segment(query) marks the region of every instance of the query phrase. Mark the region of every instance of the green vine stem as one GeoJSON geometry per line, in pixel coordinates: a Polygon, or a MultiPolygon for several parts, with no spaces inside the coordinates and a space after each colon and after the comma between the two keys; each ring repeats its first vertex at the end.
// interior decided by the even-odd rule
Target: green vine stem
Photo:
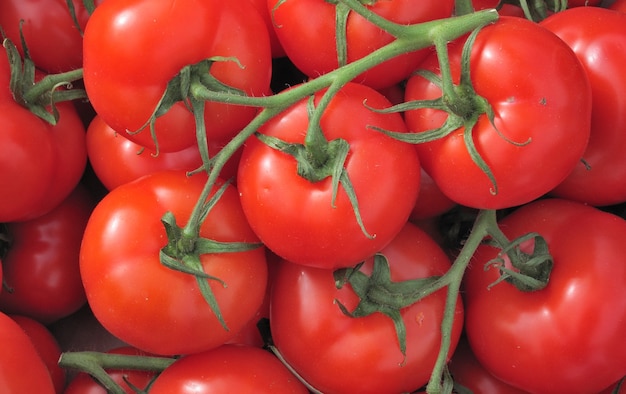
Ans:
{"type": "Polygon", "coordinates": [[[117,394],[125,394],[126,390],[119,386],[110,376],[106,371],[107,369],[126,370],[138,370],[159,373],[172,364],[175,360],[175,358],[113,354],[91,351],[86,351],[82,352],[68,352],[62,353],[58,363],[59,366],[66,369],[72,369],[89,374],[94,378],[106,389],[108,393],[117,394]]]}

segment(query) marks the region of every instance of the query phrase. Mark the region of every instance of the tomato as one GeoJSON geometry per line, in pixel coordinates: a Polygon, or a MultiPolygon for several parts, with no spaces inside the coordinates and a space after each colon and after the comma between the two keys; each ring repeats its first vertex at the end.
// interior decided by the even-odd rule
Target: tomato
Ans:
{"type": "MultiPolygon", "coordinates": [[[[292,262],[327,268],[335,268],[353,265],[370,256],[391,241],[407,220],[418,193],[420,169],[418,157],[412,146],[395,140],[368,127],[373,126],[398,129],[405,127],[400,115],[373,112],[362,104],[364,100],[375,109],[390,105],[386,98],[368,86],[348,83],[331,101],[321,118],[321,130],[328,141],[346,140],[349,145],[349,151],[343,167],[353,186],[366,234],[358,224],[353,206],[345,192],[345,185],[342,181],[335,201],[332,201],[333,183],[331,176],[313,182],[297,174],[297,162],[294,157],[267,145],[256,137],[250,138],[243,149],[237,181],[243,208],[250,225],[265,245],[276,254],[292,262]],[[352,119],[346,124],[346,116],[352,119]]],[[[272,119],[259,129],[260,133],[291,143],[303,144],[308,124],[307,98],[272,119]]],[[[314,96],[317,104],[324,91],[320,91],[314,96]]]]}
{"type": "Polygon", "coordinates": [[[68,102],[55,104],[60,116],[58,123],[54,126],[39,118],[15,101],[9,88],[10,68],[6,55],[0,55],[0,118],[2,126],[2,134],[0,142],[0,185],[0,222],[9,222],[33,219],[48,212],[63,201],[79,182],[86,166],[85,132],[83,125],[72,104],[68,102]]]}
{"type": "MultiPolygon", "coordinates": [[[[155,372],[136,370],[128,370],[106,369],[108,375],[129,394],[137,394],[136,387],[144,391],[154,379],[156,375],[155,372]]],[[[63,394],[107,394],[107,392],[96,380],[86,373],[80,373],[71,379],[63,394]]],[[[136,356],[151,356],[151,355],[138,349],[128,346],[120,346],[107,351],[107,354],[129,355],[136,356]]]]}
{"type": "Polygon", "coordinates": [[[609,9],[621,12],[626,12],[626,1],[622,0],[614,0],[608,7],[609,9]]]}
{"type": "Polygon", "coordinates": [[[410,215],[410,220],[417,221],[438,216],[450,210],[457,205],[456,203],[443,194],[431,177],[422,168],[420,179],[419,195],[414,207],[410,215]]]}
{"type": "Polygon", "coordinates": [[[0,294],[0,310],[6,313],[25,315],[45,324],[51,323],[76,311],[85,304],[86,300],[79,269],[79,253],[84,230],[95,203],[90,193],[80,185],[61,204],[48,213],[33,220],[5,224],[3,237],[6,245],[3,258],[4,282],[5,287],[0,294]]]}
{"type": "MultiPolygon", "coordinates": [[[[80,256],[80,269],[88,301],[95,316],[108,331],[130,345],[154,354],[171,355],[197,352],[218,346],[232,338],[255,314],[262,303],[267,281],[267,266],[263,246],[243,252],[201,254],[200,260],[204,271],[215,279],[207,279],[228,329],[224,329],[215,314],[202,296],[195,276],[168,268],[159,261],[160,251],[169,243],[161,219],[166,212],[171,212],[181,226],[186,224],[206,182],[206,176],[199,174],[188,177],[184,171],[167,171],[152,174],[118,187],[105,196],[94,209],[84,233],[80,256]]],[[[235,187],[229,185],[200,227],[200,236],[220,242],[240,242],[257,243],[258,239],[246,222],[235,187]]],[[[222,185],[218,182],[213,191],[222,185]]]]}
{"type": "MultiPolygon", "coordinates": [[[[23,54],[20,36],[20,21],[24,20],[21,28],[30,56],[37,67],[51,73],[58,73],[77,69],[82,67],[82,37],[81,32],[76,26],[69,9],[66,0],[5,0],[0,3],[0,23],[6,36],[13,41],[23,54]]],[[[89,15],[82,2],[78,0],[72,0],[75,13],[81,29],[85,28],[89,15]]],[[[97,5],[104,0],[94,1],[97,5]]]]}
{"type": "Polygon", "coordinates": [[[55,390],[57,394],[62,393],[65,387],[66,379],[66,371],[61,368],[58,364],[59,357],[61,356],[61,349],[58,342],[50,330],[43,324],[29,317],[17,315],[10,315],[10,318],[17,323],[27,334],[45,365],[51,377],[55,390]]]}
{"type": "MultiPolygon", "coordinates": [[[[475,162],[470,154],[464,137],[465,129],[461,127],[436,140],[415,145],[424,169],[433,179],[446,196],[459,204],[476,208],[498,209],[520,205],[538,198],[551,190],[563,180],[580,160],[589,138],[591,117],[591,94],[588,80],[582,66],[571,49],[555,35],[533,22],[522,18],[502,16],[498,21],[483,28],[478,34],[471,50],[470,63],[470,78],[476,93],[487,101],[493,110],[496,130],[484,113],[475,107],[480,104],[471,103],[468,111],[456,113],[462,120],[478,116],[477,122],[471,131],[473,146],[493,175],[493,180],[475,162]]],[[[409,130],[420,133],[441,127],[448,117],[448,113],[437,109],[414,109],[404,113],[409,130]]],[[[418,74],[408,79],[405,101],[441,98],[441,88],[418,74]]],[[[450,67],[455,84],[459,82],[463,39],[449,44],[450,67]]],[[[434,53],[420,65],[426,70],[439,73],[438,56],[434,53]]],[[[460,97],[465,100],[464,91],[460,97]]]]}
{"type": "Polygon", "coordinates": [[[618,12],[597,7],[579,7],[560,12],[544,20],[541,25],[554,33],[570,46],[581,61],[591,82],[592,96],[592,115],[591,134],[588,146],[583,155],[583,160],[576,165],[573,171],[553,192],[554,196],[583,202],[598,206],[610,205],[626,201],[626,164],[623,159],[623,151],[626,147],[626,118],[623,109],[626,105],[626,76],[622,71],[626,56],[623,49],[626,38],[626,15],[618,12]]]}
{"type": "MultiPolygon", "coordinates": [[[[275,31],[286,54],[298,68],[311,78],[330,72],[338,67],[338,56],[336,42],[336,4],[313,0],[292,0],[288,1],[268,0],[268,6],[273,16],[275,31]]],[[[387,19],[400,24],[413,24],[451,16],[455,1],[447,0],[434,0],[415,2],[410,0],[374,1],[366,5],[371,11],[387,19]]],[[[351,12],[347,15],[346,30],[347,64],[359,59],[393,41],[393,36],[383,31],[355,12],[351,12]]],[[[429,49],[424,49],[399,56],[369,70],[357,77],[355,81],[377,88],[390,86],[405,79],[428,54],[429,49]]]]}
{"type": "MultiPolygon", "coordinates": [[[[288,363],[306,381],[318,390],[325,393],[398,393],[416,390],[428,381],[439,352],[441,337],[440,327],[447,292],[442,289],[415,303],[399,310],[406,329],[406,357],[402,354],[392,319],[380,312],[357,318],[346,316],[339,307],[339,302],[352,312],[359,302],[359,298],[348,283],[338,290],[332,270],[304,266],[283,261],[274,277],[270,307],[270,325],[274,344],[288,363]]],[[[392,243],[380,252],[388,259],[392,282],[396,282],[441,275],[449,269],[450,261],[441,248],[424,232],[408,222],[392,243]]],[[[451,342],[451,355],[461,333],[463,321],[463,307],[459,298],[455,311],[451,342]]],[[[360,270],[371,275],[373,259],[369,258],[360,270]]]]}
{"type": "Polygon", "coordinates": [[[87,150],[89,161],[94,172],[98,178],[107,189],[111,190],[120,185],[129,182],[147,174],[167,169],[192,171],[202,166],[202,160],[197,146],[191,146],[181,151],[175,152],[162,152],[157,155],[151,150],[144,148],[130,140],[121,136],[105,123],[100,116],[96,115],[89,125],[86,136],[87,150]]]}
{"type": "Polygon", "coordinates": [[[459,342],[452,357],[449,362],[449,370],[454,380],[455,384],[460,385],[474,393],[505,394],[524,394],[525,392],[509,385],[496,378],[483,367],[476,359],[466,339],[462,338],[459,342]]]}
{"type": "Polygon", "coordinates": [[[0,346],[3,350],[0,354],[0,390],[6,394],[40,393],[45,394],[54,394],[55,391],[52,380],[47,368],[27,334],[16,322],[4,313],[0,313],[0,346]]]}
{"type": "MultiPolygon", "coordinates": [[[[221,83],[243,91],[249,95],[268,95],[271,75],[271,55],[267,29],[259,13],[252,11],[250,2],[223,2],[216,0],[170,1],[134,0],[108,0],[97,8],[89,20],[84,33],[84,84],[94,108],[104,121],[120,134],[143,146],[157,150],[148,126],[137,134],[127,133],[138,131],[150,118],[165,91],[167,83],[184,67],[212,57],[230,58],[230,60],[217,61],[210,67],[211,74],[221,83]]],[[[197,143],[193,113],[182,102],[178,102],[154,122],[159,151],[179,151],[197,143]]],[[[256,108],[208,102],[204,105],[208,139],[223,141],[230,138],[248,123],[257,112],[256,108]]]]}
{"type": "MultiPolygon", "coordinates": [[[[478,361],[496,377],[511,385],[532,393],[597,393],[626,374],[626,343],[623,336],[626,331],[626,265],[620,263],[626,234],[626,220],[587,205],[562,199],[543,199],[523,206],[500,221],[500,227],[510,240],[533,231],[540,234],[546,241],[553,260],[553,267],[546,288],[532,292],[524,292],[505,281],[488,288],[500,275],[496,266],[484,271],[484,264],[495,257],[498,252],[496,248],[485,245],[478,249],[465,277],[466,332],[469,343],[478,361]]],[[[530,240],[521,243],[521,251],[532,253],[534,242],[530,240]]]]}
{"type": "Polygon", "coordinates": [[[251,0],[252,4],[258,11],[261,15],[266,25],[270,43],[272,58],[280,58],[286,56],[285,52],[280,43],[276,34],[273,24],[272,16],[270,12],[267,7],[267,0],[251,0]]]}
{"type": "Polygon", "coordinates": [[[255,347],[236,345],[224,345],[218,348],[196,354],[183,356],[162,372],[154,382],[150,389],[150,394],[169,394],[173,393],[188,394],[205,394],[221,392],[246,393],[300,393],[305,394],[309,392],[303,384],[273,355],[265,350],[255,347]]]}

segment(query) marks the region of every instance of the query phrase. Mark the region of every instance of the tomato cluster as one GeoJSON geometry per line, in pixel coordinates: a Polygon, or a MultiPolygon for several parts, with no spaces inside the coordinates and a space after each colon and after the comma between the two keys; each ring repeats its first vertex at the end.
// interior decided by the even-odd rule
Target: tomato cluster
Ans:
{"type": "Polygon", "coordinates": [[[256,0],[229,2],[213,0],[46,0],[42,2],[0,1],[0,23],[5,51],[0,56],[0,228],[0,384],[3,393],[185,393],[232,392],[327,393],[618,393],[626,371],[626,266],[622,260],[626,226],[625,97],[626,1],[458,1],[256,0]]]}

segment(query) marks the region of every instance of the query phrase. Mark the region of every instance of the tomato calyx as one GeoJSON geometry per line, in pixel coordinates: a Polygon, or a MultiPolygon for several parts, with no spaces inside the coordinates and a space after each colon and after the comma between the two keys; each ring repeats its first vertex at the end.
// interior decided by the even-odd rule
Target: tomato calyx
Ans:
{"type": "Polygon", "coordinates": [[[402,112],[411,110],[428,108],[447,112],[448,116],[442,127],[417,133],[403,133],[386,130],[374,127],[375,129],[404,142],[415,144],[430,142],[445,137],[462,128],[465,146],[473,161],[489,179],[492,186],[490,192],[494,195],[498,194],[498,185],[491,169],[477,150],[473,135],[473,130],[478,121],[480,116],[486,116],[496,133],[507,142],[519,146],[523,146],[531,142],[530,139],[523,142],[512,141],[499,132],[494,122],[495,115],[492,107],[488,100],[478,94],[473,87],[470,72],[470,60],[472,47],[482,27],[478,27],[472,31],[463,45],[461,60],[461,73],[459,85],[455,85],[452,79],[446,40],[435,39],[435,46],[440,66],[441,76],[425,70],[419,70],[415,72],[442,90],[442,97],[430,100],[420,100],[408,101],[382,110],[371,108],[375,111],[385,112],[402,112]]]}
{"type": "MultiPolygon", "coordinates": [[[[133,370],[146,371],[160,373],[174,362],[176,358],[153,356],[146,356],[119,354],[114,354],[91,351],[83,351],[79,352],[65,352],[61,354],[58,362],[59,366],[65,369],[72,369],[89,374],[95,379],[106,389],[108,393],[119,394],[125,394],[127,391],[114,381],[114,380],[106,371],[111,369],[118,370],[133,370]]],[[[141,392],[138,388],[136,392],[141,392]]],[[[130,382],[126,383],[131,386],[130,382]]]]}
{"type": "Polygon", "coordinates": [[[148,128],[155,146],[155,155],[159,154],[160,148],[155,129],[156,119],[166,114],[175,103],[182,102],[193,113],[196,124],[196,134],[200,151],[205,165],[209,163],[209,158],[206,138],[204,116],[204,100],[196,98],[194,94],[194,89],[200,89],[204,92],[214,93],[218,92],[231,94],[242,97],[246,96],[244,92],[221,82],[210,73],[210,69],[215,62],[234,61],[240,68],[244,68],[236,58],[215,56],[184,67],[167,83],[164,92],[147,121],[136,130],[125,130],[129,135],[137,134],[148,128]]]}
{"type": "Polygon", "coordinates": [[[35,65],[31,59],[23,35],[21,44],[25,54],[23,58],[14,43],[2,34],[3,43],[10,67],[10,78],[9,87],[16,102],[26,108],[36,116],[53,125],[58,122],[59,114],[56,107],[56,103],[87,98],[85,90],[73,88],[72,83],[83,78],[82,69],[56,74],[49,74],[36,82],[37,73],[35,65]]]}
{"type": "Polygon", "coordinates": [[[294,157],[297,162],[297,174],[312,183],[318,182],[329,177],[332,177],[332,193],[331,204],[334,209],[340,183],[342,185],[352,205],[358,225],[365,236],[369,238],[374,238],[375,234],[371,235],[366,229],[362,219],[356,194],[345,167],[350,147],[349,143],[345,140],[340,138],[328,141],[322,132],[319,119],[328,101],[323,99],[333,97],[333,89],[329,89],[322,98],[323,104],[316,108],[314,102],[314,96],[310,96],[307,102],[308,115],[310,120],[304,143],[288,143],[275,137],[265,135],[257,132],[256,137],[268,146],[294,157]]]}
{"type": "Polygon", "coordinates": [[[500,3],[507,4],[511,4],[522,8],[525,17],[530,20],[535,22],[539,22],[547,17],[551,13],[559,12],[567,9],[567,0],[505,0],[500,3]]]}
{"type": "Polygon", "coordinates": [[[345,315],[355,318],[367,316],[377,312],[383,313],[393,320],[401,352],[406,357],[406,328],[400,312],[404,308],[413,304],[430,294],[439,277],[435,276],[398,282],[392,282],[389,265],[386,257],[381,254],[375,254],[372,274],[368,276],[360,271],[361,263],[355,267],[340,269],[333,272],[336,286],[340,290],[347,282],[360,299],[359,303],[353,311],[349,311],[340,301],[336,300],[338,306],[345,315]]]}
{"type": "Polygon", "coordinates": [[[549,251],[547,243],[543,237],[536,233],[530,233],[513,240],[506,245],[502,245],[498,242],[493,240],[487,241],[487,243],[494,244],[502,249],[495,258],[486,263],[484,269],[487,270],[493,267],[500,271],[500,277],[488,287],[494,286],[503,281],[510,283],[521,291],[529,292],[543,289],[548,284],[551,271],[553,267],[553,259],[549,251]],[[533,248],[532,252],[528,253],[521,250],[520,245],[528,241],[533,241],[533,248]],[[513,269],[506,267],[505,255],[510,262],[513,269]]]}
{"type": "Polygon", "coordinates": [[[213,292],[209,284],[209,280],[215,281],[227,288],[227,283],[216,277],[208,274],[204,271],[200,256],[204,254],[231,253],[242,252],[255,249],[263,245],[259,243],[233,242],[221,242],[205,238],[199,236],[199,226],[210,210],[217,202],[229,184],[225,183],[211,198],[207,204],[201,206],[199,215],[193,215],[188,225],[183,228],[178,225],[174,216],[171,212],[166,212],[161,220],[165,228],[168,242],[160,251],[160,260],[163,265],[171,269],[194,276],[203,297],[225,330],[229,330],[213,292]]]}

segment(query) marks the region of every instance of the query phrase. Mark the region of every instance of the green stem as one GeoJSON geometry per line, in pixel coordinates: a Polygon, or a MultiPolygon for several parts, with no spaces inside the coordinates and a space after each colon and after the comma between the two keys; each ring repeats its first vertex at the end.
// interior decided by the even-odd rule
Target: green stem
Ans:
{"type": "Polygon", "coordinates": [[[455,0],[455,15],[459,16],[462,15],[470,14],[474,12],[474,9],[473,4],[471,0],[455,0]]]}
{"type": "MultiPolygon", "coordinates": [[[[50,74],[46,76],[41,80],[36,83],[24,93],[23,98],[25,102],[29,103],[36,100],[43,95],[51,92],[60,86],[70,84],[83,78],[83,68],[62,73],[54,74],[50,74]]],[[[86,97],[83,91],[82,97],[86,97]]]]}
{"type": "Polygon", "coordinates": [[[68,352],[62,353],[58,363],[59,366],[66,369],[74,369],[88,374],[92,376],[106,388],[107,392],[115,394],[124,394],[127,392],[116,383],[106,371],[106,369],[129,370],[137,370],[153,372],[161,372],[176,360],[172,358],[128,355],[115,354],[87,351],[83,352],[68,352]]]}
{"type": "Polygon", "coordinates": [[[441,347],[430,379],[426,388],[427,393],[432,394],[438,394],[442,392],[442,379],[446,366],[450,350],[452,329],[457,300],[464,274],[469,263],[477,248],[481,245],[482,241],[494,231],[498,227],[496,214],[496,210],[481,210],[478,214],[471,232],[459,254],[455,260],[452,266],[436,283],[437,289],[447,286],[447,294],[444,314],[441,325],[441,347]]]}

